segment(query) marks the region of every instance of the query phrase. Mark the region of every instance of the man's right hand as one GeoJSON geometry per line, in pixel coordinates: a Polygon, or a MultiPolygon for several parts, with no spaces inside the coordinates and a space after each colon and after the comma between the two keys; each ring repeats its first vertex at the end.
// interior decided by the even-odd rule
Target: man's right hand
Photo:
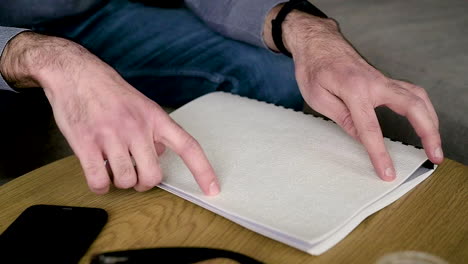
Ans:
{"type": "Polygon", "coordinates": [[[161,182],[162,175],[157,156],[163,153],[166,145],[180,156],[192,173],[203,192],[208,195],[216,195],[219,191],[219,186],[214,172],[199,143],[171,119],[160,106],[143,95],[124,80],[115,70],[79,45],[64,39],[46,36],[30,32],[24,32],[13,38],[6,46],[0,60],[0,72],[8,82],[17,88],[42,87],[52,107],[57,124],[79,159],[83,169],[90,189],[95,193],[102,194],[107,192],[112,181],[117,188],[133,188],[139,191],[146,191],[161,182]],[[106,169],[105,160],[109,162],[113,175],[113,180],[106,169]],[[132,156],[135,160],[136,168],[132,162],[132,156]]]}

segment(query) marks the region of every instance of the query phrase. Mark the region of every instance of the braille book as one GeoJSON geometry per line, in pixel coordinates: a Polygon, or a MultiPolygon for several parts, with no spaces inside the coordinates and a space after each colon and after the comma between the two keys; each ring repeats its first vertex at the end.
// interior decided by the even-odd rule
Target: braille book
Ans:
{"type": "Polygon", "coordinates": [[[244,227],[290,246],[314,255],[319,255],[332,247],[344,238],[367,217],[395,201],[432,174],[435,167],[428,162],[423,150],[386,139],[385,143],[395,165],[397,179],[391,182],[382,181],[375,172],[364,147],[349,136],[333,122],[270,104],[221,92],[217,92],[200,97],[171,113],[171,117],[196,139],[202,146],[219,179],[221,192],[218,196],[205,196],[199,188],[190,172],[179,157],[168,149],[160,158],[165,180],[159,187],[222,216],[244,227]]]}

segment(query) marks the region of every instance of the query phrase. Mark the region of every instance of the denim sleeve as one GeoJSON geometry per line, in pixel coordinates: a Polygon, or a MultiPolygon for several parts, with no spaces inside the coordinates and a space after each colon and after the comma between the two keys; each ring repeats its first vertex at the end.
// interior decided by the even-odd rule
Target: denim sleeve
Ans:
{"type": "Polygon", "coordinates": [[[286,0],[204,0],[185,0],[187,6],[214,30],[228,37],[262,47],[267,47],[263,40],[263,27],[266,16],[272,8],[279,4],[288,1],[286,0]]]}
{"type": "MultiPolygon", "coordinates": [[[[26,30],[26,29],[15,28],[11,27],[4,27],[0,26],[0,54],[4,53],[3,52],[4,47],[5,47],[9,40],[18,34],[26,30]]],[[[4,79],[0,73],[0,90],[7,90],[14,91],[7,83],[4,79]]]]}

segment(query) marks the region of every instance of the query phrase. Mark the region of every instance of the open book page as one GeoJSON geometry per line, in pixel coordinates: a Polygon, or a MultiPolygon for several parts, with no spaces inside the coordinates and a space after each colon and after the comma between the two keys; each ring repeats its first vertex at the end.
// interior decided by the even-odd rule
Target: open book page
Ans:
{"type": "Polygon", "coordinates": [[[362,211],[398,187],[424,163],[427,159],[423,150],[386,140],[386,145],[395,164],[397,179],[392,182],[385,182],[379,179],[375,173],[364,148],[347,135],[334,123],[287,109],[225,93],[212,93],[189,103],[172,113],[171,117],[199,141],[205,151],[219,178],[222,192],[216,197],[205,197],[198,187],[190,172],[176,154],[168,150],[160,159],[165,178],[162,187],[253,230],[301,249],[306,250],[334,235],[362,211]]]}

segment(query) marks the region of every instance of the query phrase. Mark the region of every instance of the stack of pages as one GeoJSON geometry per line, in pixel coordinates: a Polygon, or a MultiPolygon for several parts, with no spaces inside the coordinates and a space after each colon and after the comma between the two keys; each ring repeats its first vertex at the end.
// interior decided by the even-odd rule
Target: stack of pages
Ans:
{"type": "Polygon", "coordinates": [[[385,139],[385,143],[394,162],[398,178],[392,182],[384,182],[376,175],[364,147],[347,135],[333,122],[269,104],[225,93],[218,92],[201,97],[180,108],[171,114],[172,118],[200,142],[219,179],[222,192],[218,196],[210,197],[203,195],[188,169],[176,154],[168,150],[160,159],[165,179],[160,187],[258,233],[314,255],[321,254],[339,242],[367,217],[398,199],[433,173],[433,166],[425,166],[427,159],[423,150],[385,139]]]}

